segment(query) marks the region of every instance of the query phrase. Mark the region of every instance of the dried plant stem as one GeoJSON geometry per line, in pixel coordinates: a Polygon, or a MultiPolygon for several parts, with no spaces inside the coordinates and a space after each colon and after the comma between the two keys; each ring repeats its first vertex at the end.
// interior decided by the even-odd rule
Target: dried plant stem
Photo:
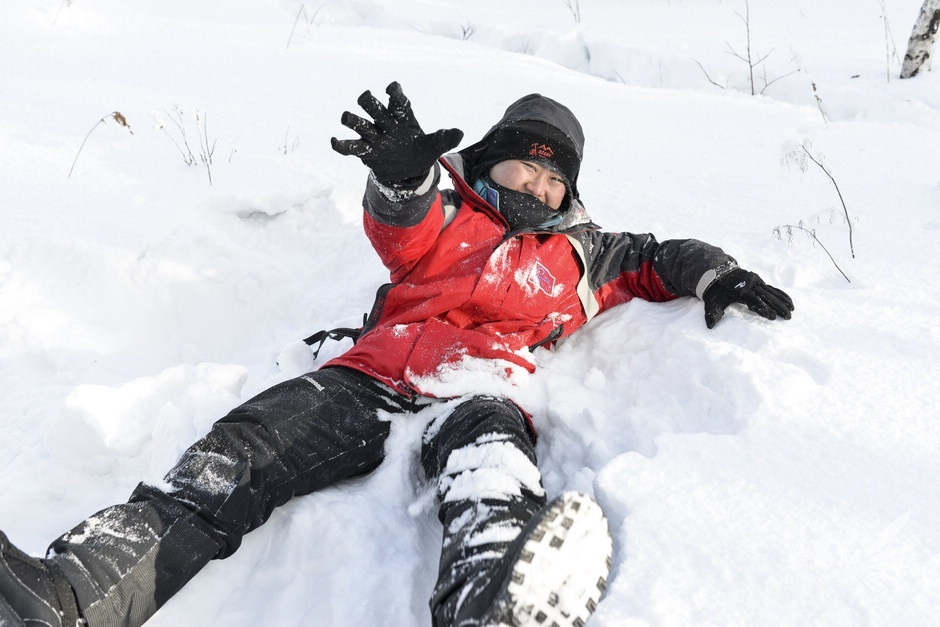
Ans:
{"type": "Polygon", "coordinates": [[[198,159],[189,144],[182,111],[178,105],[174,105],[173,112],[166,111],[169,117],[170,122],[175,126],[180,137],[180,141],[176,140],[167,129],[166,124],[161,121],[160,128],[170,139],[181,155],[186,165],[191,166],[197,166],[200,161],[205,165],[210,186],[213,184],[211,168],[217,140],[209,140],[207,124],[207,115],[195,109],[195,119],[196,133],[199,143],[198,159]]]}
{"type": "MultiPolygon", "coordinates": [[[[202,117],[202,133],[199,135],[200,139],[200,158],[206,167],[210,187],[212,184],[212,175],[211,171],[212,159],[215,148],[215,140],[210,144],[207,128],[207,114],[202,117]]],[[[200,121],[199,113],[197,110],[196,117],[197,133],[199,129],[200,121]]]]}
{"type": "Polygon", "coordinates": [[[822,100],[818,93],[816,84],[815,82],[811,82],[814,97],[825,124],[828,126],[829,121],[827,116],[822,106],[822,100]]]}
{"type": "Polygon", "coordinates": [[[290,35],[287,42],[286,48],[289,49],[290,44],[292,40],[296,27],[303,13],[305,16],[305,5],[301,4],[291,30],[290,35]]]}
{"type": "Polygon", "coordinates": [[[574,20],[576,24],[580,24],[581,20],[581,16],[580,9],[579,0],[564,0],[564,2],[568,8],[571,13],[574,20]]]}
{"type": "Polygon", "coordinates": [[[99,125],[104,124],[109,117],[113,119],[122,126],[126,127],[131,134],[133,133],[125,117],[119,111],[114,111],[98,120],[89,131],[84,138],[77,152],[67,176],[70,178],[73,172],[79,156],[80,155],[85,144],[92,133],[99,125]]]}
{"type": "Polygon", "coordinates": [[[811,154],[804,144],[801,147],[809,159],[821,169],[831,181],[838,195],[843,208],[846,221],[848,226],[849,236],[849,240],[851,256],[855,258],[853,238],[853,230],[852,221],[850,217],[843,197],[840,189],[835,179],[825,166],[811,154]]]}
{"type": "Polygon", "coordinates": [[[297,26],[302,16],[307,27],[309,38],[309,29],[324,5],[322,5],[315,10],[312,16],[309,17],[306,9],[305,4],[301,4],[292,27],[287,43],[286,48],[289,49],[292,40],[297,26]]]}
{"type": "Polygon", "coordinates": [[[169,116],[170,121],[174,124],[180,134],[183,143],[182,147],[170,134],[166,129],[165,125],[161,124],[161,130],[169,137],[180,153],[186,165],[191,166],[196,165],[197,161],[190,148],[186,137],[185,128],[182,121],[182,112],[178,106],[174,106],[174,111],[171,115],[169,111],[165,111],[169,116]]]}
{"type": "Polygon", "coordinates": [[[778,237],[781,237],[781,230],[786,229],[789,238],[792,240],[792,230],[797,229],[803,231],[817,243],[826,253],[834,265],[847,282],[852,283],[848,277],[842,270],[826,247],[821,242],[816,235],[815,230],[807,228],[801,224],[795,225],[784,225],[775,227],[774,231],[778,237]]]}
{"type": "Polygon", "coordinates": [[[725,86],[722,85],[713,80],[703,65],[697,60],[693,59],[693,62],[696,63],[703,73],[710,84],[725,90],[725,86]]]}

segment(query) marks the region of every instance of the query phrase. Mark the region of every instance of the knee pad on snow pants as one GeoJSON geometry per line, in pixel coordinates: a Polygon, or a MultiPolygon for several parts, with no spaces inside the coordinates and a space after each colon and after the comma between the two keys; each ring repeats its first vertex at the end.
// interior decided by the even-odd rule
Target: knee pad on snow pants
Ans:
{"type": "Polygon", "coordinates": [[[444,526],[439,575],[430,603],[435,627],[462,624],[461,607],[467,606],[486,587],[513,541],[527,522],[547,502],[536,462],[534,443],[525,417],[517,406],[505,399],[485,396],[472,398],[459,405],[446,417],[431,424],[425,434],[422,450],[422,464],[428,477],[436,478],[440,502],[439,517],[444,526]]]}

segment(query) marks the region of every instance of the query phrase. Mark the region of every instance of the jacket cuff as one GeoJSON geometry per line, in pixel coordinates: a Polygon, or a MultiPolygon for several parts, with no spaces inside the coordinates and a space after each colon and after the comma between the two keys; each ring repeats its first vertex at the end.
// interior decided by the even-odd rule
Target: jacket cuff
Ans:
{"type": "Polygon", "coordinates": [[[414,189],[406,188],[398,189],[379,182],[371,172],[366,188],[364,206],[367,212],[379,222],[390,225],[404,227],[413,226],[423,220],[434,201],[436,195],[429,192],[435,190],[440,178],[439,166],[435,165],[414,189]]]}

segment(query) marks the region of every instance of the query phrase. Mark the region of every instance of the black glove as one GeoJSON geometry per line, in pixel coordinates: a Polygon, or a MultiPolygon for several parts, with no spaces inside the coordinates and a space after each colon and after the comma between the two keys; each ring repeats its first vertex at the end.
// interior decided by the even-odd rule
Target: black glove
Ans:
{"type": "Polygon", "coordinates": [[[425,177],[440,156],[456,147],[464,137],[460,129],[439,130],[430,135],[424,133],[415,118],[410,102],[397,82],[392,82],[386,89],[390,101],[387,108],[367,90],[356,101],[375,122],[370,122],[347,111],[341,116],[341,123],[360,135],[359,140],[339,140],[335,137],[331,139],[332,148],[341,154],[357,156],[372,171],[378,181],[387,186],[402,188],[411,180],[425,177]]]}
{"type": "Polygon", "coordinates": [[[791,298],[781,290],[767,284],[756,274],[740,268],[734,268],[719,278],[706,289],[703,295],[706,324],[709,329],[713,328],[722,317],[726,308],[733,303],[742,303],[752,311],[772,321],[779,316],[785,319],[790,319],[794,306],[791,298]]]}

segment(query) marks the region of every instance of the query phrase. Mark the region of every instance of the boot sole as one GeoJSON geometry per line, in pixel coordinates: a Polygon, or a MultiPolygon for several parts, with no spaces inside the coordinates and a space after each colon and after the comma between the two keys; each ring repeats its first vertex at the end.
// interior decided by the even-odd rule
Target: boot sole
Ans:
{"type": "Polygon", "coordinates": [[[569,492],[558,497],[546,510],[523,544],[505,590],[510,617],[501,621],[498,627],[582,627],[596,608],[606,588],[611,561],[612,544],[606,520],[600,507],[592,498],[579,493],[569,492]]]}

